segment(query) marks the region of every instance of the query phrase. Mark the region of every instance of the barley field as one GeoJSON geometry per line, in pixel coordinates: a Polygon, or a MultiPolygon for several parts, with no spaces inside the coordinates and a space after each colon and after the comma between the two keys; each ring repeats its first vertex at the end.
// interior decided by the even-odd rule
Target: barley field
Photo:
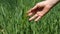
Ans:
{"type": "Polygon", "coordinates": [[[27,11],[31,8],[37,3],[43,1],[41,0],[0,0],[0,34],[60,34],[60,3],[59,3],[55,6],[45,15],[37,22],[27,20],[29,19],[29,18],[26,13],[27,13],[27,11]]]}

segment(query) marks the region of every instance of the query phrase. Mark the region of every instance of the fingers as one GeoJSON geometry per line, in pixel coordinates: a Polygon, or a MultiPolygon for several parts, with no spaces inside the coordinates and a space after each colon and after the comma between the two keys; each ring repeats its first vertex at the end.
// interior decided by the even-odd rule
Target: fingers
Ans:
{"type": "Polygon", "coordinates": [[[47,6],[43,10],[39,12],[37,12],[37,14],[36,14],[32,17],[29,20],[31,21],[32,20],[35,19],[35,21],[38,21],[41,17],[44,16],[45,13],[47,13],[51,7],[48,7],[47,6]],[[37,17],[37,18],[36,17],[37,17]],[[36,18],[36,19],[35,18],[36,18]]]}
{"type": "Polygon", "coordinates": [[[51,7],[50,6],[47,6],[43,9],[44,10],[40,12],[40,15],[39,12],[37,13],[39,16],[34,20],[37,21],[43,16],[44,16],[44,14],[48,12],[51,7]]]}
{"type": "Polygon", "coordinates": [[[35,14],[34,16],[29,19],[29,21],[33,20],[34,18],[36,22],[37,21],[44,15],[41,15],[35,14]],[[36,17],[37,17],[37,18],[36,19],[36,17]]]}
{"type": "Polygon", "coordinates": [[[37,5],[35,6],[28,11],[28,16],[31,16],[33,13],[33,9],[34,11],[37,7],[37,5]]]}
{"type": "Polygon", "coordinates": [[[30,21],[34,19],[39,15],[35,14],[34,16],[29,19],[29,21],[30,21]]]}
{"type": "Polygon", "coordinates": [[[34,13],[29,13],[28,16],[30,16],[34,13]]]}
{"type": "Polygon", "coordinates": [[[47,5],[46,6],[42,4],[38,4],[28,11],[28,16],[30,16],[33,15],[35,11],[38,12],[36,9],[39,7],[40,8],[40,7],[44,7],[42,11],[40,11],[40,13],[38,15],[36,14],[34,16],[29,19],[30,22],[31,20],[35,19],[35,21],[38,21],[42,16],[44,16],[45,13],[47,13],[51,7],[51,6],[47,5]],[[39,6],[38,6],[39,5],[39,6]],[[37,17],[37,18],[36,17],[37,17]],[[36,19],[35,19],[36,18],[36,19]]]}
{"type": "Polygon", "coordinates": [[[37,21],[42,17],[40,16],[36,18],[35,21],[37,21]]]}
{"type": "Polygon", "coordinates": [[[51,7],[50,6],[46,6],[43,10],[43,11],[40,12],[40,15],[39,14],[39,11],[38,14],[39,15],[36,19],[34,20],[37,21],[43,16],[44,16],[44,14],[48,12],[51,7]],[[42,15],[41,16],[41,14],[42,14],[42,15]]]}
{"type": "Polygon", "coordinates": [[[34,14],[35,11],[36,13],[38,9],[39,10],[38,8],[45,6],[41,3],[37,3],[35,6],[28,11],[28,16],[30,16],[34,14]]]}

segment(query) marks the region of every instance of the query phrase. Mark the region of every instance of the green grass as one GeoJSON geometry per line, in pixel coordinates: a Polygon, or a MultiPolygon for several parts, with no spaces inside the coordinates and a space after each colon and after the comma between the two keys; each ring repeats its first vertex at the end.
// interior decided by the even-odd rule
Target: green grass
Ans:
{"type": "Polygon", "coordinates": [[[28,10],[29,9],[33,7],[37,2],[41,2],[41,0],[0,0],[0,34],[60,34],[60,3],[59,3],[54,7],[44,16],[40,19],[37,23],[33,21],[29,22],[31,21],[28,21],[29,17],[27,17],[26,13],[28,10]]]}

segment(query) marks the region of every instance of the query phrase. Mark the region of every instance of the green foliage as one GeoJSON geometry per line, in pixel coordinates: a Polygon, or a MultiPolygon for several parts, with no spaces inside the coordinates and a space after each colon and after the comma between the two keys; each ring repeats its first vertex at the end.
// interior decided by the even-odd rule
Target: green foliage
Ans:
{"type": "Polygon", "coordinates": [[[28,21],[28,19],[30,17],[28,17],[26,13],[27,13],[28,9],[32,8],[37,2],[41,2],[41,0],[0,0],[0,34],[60,34],[60,3],[59,3],[54,7],[49,11],[51,12],[48,12],[45,16],[40,19],[41,20],[37,22],[31,21],[32,22],[28,21]]]}

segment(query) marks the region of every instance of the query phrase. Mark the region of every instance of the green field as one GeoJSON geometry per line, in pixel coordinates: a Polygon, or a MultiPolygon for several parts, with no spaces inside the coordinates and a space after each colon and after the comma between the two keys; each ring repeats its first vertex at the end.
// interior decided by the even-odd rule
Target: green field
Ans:
{"type": "Polygon", "coordinates": [[[26,13],[27,13],[28,9],[32,8],[35,4],[42,1],[43,0],[0,0],[0,34],[60,34],[60,3],[59,3],[55,6],[44,16],[37,22],[31,21],[32,22],[28,21],[29,18],[26,13]]]}

